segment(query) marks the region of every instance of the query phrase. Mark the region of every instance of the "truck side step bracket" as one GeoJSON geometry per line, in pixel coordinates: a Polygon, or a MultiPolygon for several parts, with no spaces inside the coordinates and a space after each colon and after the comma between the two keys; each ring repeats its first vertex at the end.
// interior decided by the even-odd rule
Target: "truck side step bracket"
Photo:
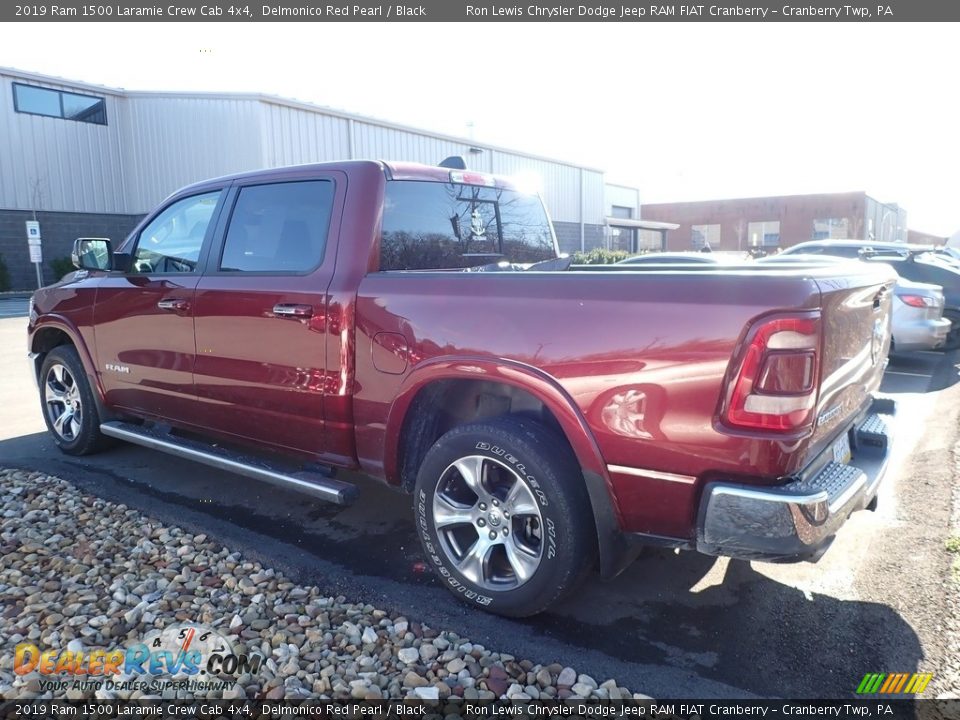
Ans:
{"type": "Polygon", "coordinates": [[[304,492],[318,499],[344,506],[352,503],[358,495],[357,486],[332,478],[332,471],[302,471],[290,472],[272,464],[267,460],[241,455],[221,447],[171,434],[162,430],[116,421],[101,423],[100,430],[105,435],[255,479],[304,492]]]}

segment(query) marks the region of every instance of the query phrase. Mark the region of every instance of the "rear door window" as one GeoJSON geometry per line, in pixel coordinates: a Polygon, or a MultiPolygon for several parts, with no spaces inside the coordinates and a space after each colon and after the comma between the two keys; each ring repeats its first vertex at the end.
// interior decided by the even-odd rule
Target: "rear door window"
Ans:
{"type": "Polygon", "coordinates": [[[421,181],[392,181],[387,184],[382,226],[380,270],[462,269],[504,261],[515,263],[532,263],[557,257],[550,223],[538,196],[501,188],[421,181]]]}
{"type": "Polygon", "coordinates": [[[265,272],[298,273],[309,272],[321,264],[324,255],[334,196],[334,182],[327,180],[277,183],[242,187],[238,193],[225,239],[219,269],[223,272],[265,272]]]}

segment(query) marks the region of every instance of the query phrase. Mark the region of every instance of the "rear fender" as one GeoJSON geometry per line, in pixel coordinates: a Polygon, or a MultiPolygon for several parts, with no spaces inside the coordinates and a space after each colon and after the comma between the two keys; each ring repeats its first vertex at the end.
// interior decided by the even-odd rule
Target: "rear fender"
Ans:
{"type": "Polygon", "coordinates": [[[580,410],[562,387],[549,375],[533,367],[512,361],[486,358],[433,358],[415,368],[405,379],[389,413],[386,434],[384,469],[388,482],[393,485],[400,485],[400,443],[404,421],[418,392],[433,382],[448,380],[482,380],[512,385],[527,392],[544,404],[557,420],[578,461],[588,492],[597,532],[601,575],[611,577],[623,569],[635,555],[622,533],[619,509],[615,504],[610,478],[598,446],[580,410]]]}

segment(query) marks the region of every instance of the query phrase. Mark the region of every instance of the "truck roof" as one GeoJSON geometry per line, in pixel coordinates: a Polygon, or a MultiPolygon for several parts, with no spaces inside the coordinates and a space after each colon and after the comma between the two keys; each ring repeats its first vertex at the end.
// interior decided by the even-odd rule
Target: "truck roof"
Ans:
{"type": "Polygon", "coordinates": [[[511,178],[473,170],[453,170],[442,167],[410,162],[362,160],[344,160],[267,168],[215,177],[194,183],[177,190],[176,195],[186,190],[197,190],[213,184],[221,184],[227,181],[245,180],[269,176],[273,177],[288,170],[300,173],[311,170],[322,171],[337,170],[347,172],[365,167],[373,166],[383,171],[388,179],[397,180],[415,180],[439,182],[460,182],[466,184],[493,184],[497,187],[515,189],[515,183],[511,178]]]}

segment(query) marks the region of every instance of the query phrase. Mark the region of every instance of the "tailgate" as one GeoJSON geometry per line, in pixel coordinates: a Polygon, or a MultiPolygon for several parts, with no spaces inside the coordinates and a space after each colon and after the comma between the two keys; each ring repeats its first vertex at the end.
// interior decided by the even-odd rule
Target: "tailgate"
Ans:
{"type": "Polygon", "coordinates": [[[815,454],[858,414],[869,406],[871,394],[878,390],[886,364],[891,340],[891,313],[893,290],[897,277],[889,265],[851,264],[844,267],[844,275],[836,277],[815,277],[821,296],[822,329],[821,380],[811,451],[815,454]]]}

